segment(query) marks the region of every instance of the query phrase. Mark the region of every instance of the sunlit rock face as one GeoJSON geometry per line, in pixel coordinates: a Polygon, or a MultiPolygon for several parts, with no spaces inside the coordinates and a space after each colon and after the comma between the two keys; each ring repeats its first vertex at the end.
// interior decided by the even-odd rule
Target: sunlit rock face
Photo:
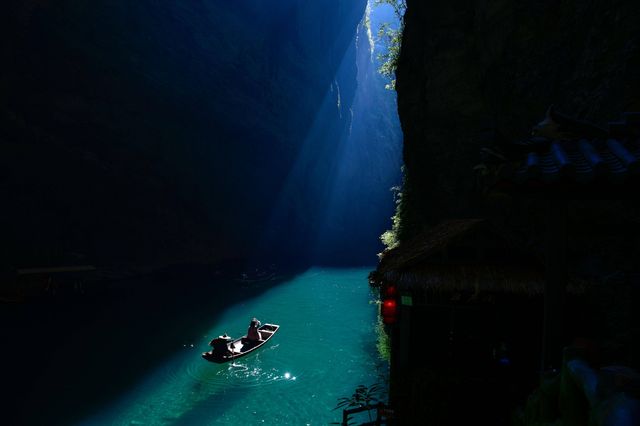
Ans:
{"type": "Polygon", "coordinates": [[[540,121],[551,103],[567,114],[601,124],[618,118],[623,110],[640,110],[640,81],[637,77],[640,64],[640,35],[637,24],[640,10],[634,1],[609,2],[602,0],[591,2],[544,2],[407,0],[406,26],[397,76],[399,110],[405,139],[404,159],[409,180],[405,193],[404,223],[409,232],[447,217],[477,215],[477,200],[473,197],[475,178],[472,166],[478,163],[482,129],[497,128],[511,141],[526,137],[534,124],[540,121]]]}
{"type": "Polygon", "coordinates": [[[370,33],[364,24],[359,25],[356,43],[357,61],[357,89],[350,112],[352,123],[342,136],[339,149],[334,156],[336,160],[334,176],[323,219],[319,221],[321,228],[314,245],[314,254],[316,258],[333,263],[338,259],[348,262],[357,261],[368,265],[376,259],[375,254],[383,249],[379,239],[382,232],[391,227],[390,218],[394,212],[392,188],[401,183],[402,135],[397,111],[396,92],[385,87],[390,81],[377,71],[380,63],[377,57],[386,48],[385,41],[373,36],[377,31],[381,22],[395,23],[395,17],[373,7],[370,17],[370,33]]]}
{"type": "Polygon", "coordinates": [[[307,216],[319,200],[313,195],[328,190],[323,178],[332,174],[334,146],[351,123],[350,109],[356,89],[356,31],[364,13],[366,1],[247,0],[240,2],[209,0],[197,2],[104,0],[92,1],[25,1],[3,8],[11,22],[3,30],[2,56],[9,59],[0,71],[0,144],[0,194],[2,198],[2,255],[11,265],[80,262],[161,262],[202,261],[250,255],[257,240],[269,241],[275,250],[300,252],[307,231],[316,225],[307,216]],[[262,238],[274,215],[274,205],[285,211],[288,225],[278,239],[262,238]],[[300,176],[290,176],[305,146],[308,166],[300,176]],[[287,242],[289,235],[302,235],[295,244],[287,242]]]}

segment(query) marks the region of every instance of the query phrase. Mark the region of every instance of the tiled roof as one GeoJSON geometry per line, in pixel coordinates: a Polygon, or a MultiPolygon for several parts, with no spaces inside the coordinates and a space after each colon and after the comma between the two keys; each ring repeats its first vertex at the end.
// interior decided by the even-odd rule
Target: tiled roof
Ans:
{"type": "Polygon", "coordinates": [[[511,178],[517,184],[527,183],[527,181],[538,181],[546,183],[550,183],[563,179],[568,179],[580,183],[588,183],[598,179],[606,179],[612,183],[620,183],[640,171],[640,141],[611,139],[603,140],[591,140],[583,139],[572,141],[555,141],[546,139],[534,138],[527,141],[532,149],[518,165],[511,178]]]}
{"type": "Polygon", "coordinates": [[[496,186],[507,186],[525,188],[561,187],[566,189],[583,188],[594,185],[601,189],[625,183],[640,181],[640,113],[623,113],[622,120],[615,122],[611,122],[601,138],[588,138],[575,134],[568,137],[564,134],[557,139],[550,137],[534,137],[512,144],[508,148],[512,155],[501,155],[500,150],[484,149],[485,161],[481,170],[486,171],[493,167],[496,172],[496,186]]]}
{"type": "MultiPolygon", "coordinates": [[[[513,239],[502,230],[494,227],[482,219],[451,219],[443,222],[395,248],[385,252],[377,269],[368,276],[372,285],[380,286],[389,283],[397,284],[400,290],[420,289],[432,292],[482,291],[517,294],[542,294],[544,287],[543,268],[535,256],[531,256],[528,250],[522,247],[522,243],[513,239]],[[470,238],[466,242],[478,247],[477,253],[483,252],[482,257],[463,258],[453,252],[451,257],[446,259],[436,256],[444,250],[453,248],[466,238],[470,238]],[[492,258],[490,251],[495,252],[492,258]],[[482,233],[472,235],[477,231],[482,233]]],[[[570,291],[574,291],[574,287],[571,283],[570,291]]]]}

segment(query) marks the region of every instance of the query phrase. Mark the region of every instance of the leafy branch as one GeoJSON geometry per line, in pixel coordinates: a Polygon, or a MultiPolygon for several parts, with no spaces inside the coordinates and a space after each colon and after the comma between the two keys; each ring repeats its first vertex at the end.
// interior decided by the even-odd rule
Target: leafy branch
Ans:
{"type": "MultiPolygon", "coordinates": [[[[338,398],[338,402],[336,406],[333,410],[341,409],[345,410],[348,409],[374,405],[379,403],[386,388],[381,383],[377,383],[368,387],[364,385],[358,385],[351,397],[344,397],[338,398]]],[[[372,420],[370,411],[368,412],[370,422],[372,420]]],[[[348,424],[352,424],[349,420],[348,424]]]]}
{"type": "Polygon", "coordinates": [[[396,71],[401,48],[402,36],[404,29],[404,16],[406,9],[406,0],[375,0],[374,6],[377,6],[385,4],[391,6],[399,23],[399,28],[395,29],[391,27],[390,23],[383,23],[378,30],[378,39],[386,42],[387,49],[384,52],[377,55],[377,59],[381,62],[378,72],[382,75],[390,79],[390,83],[385,86],[390,90],[395,90],[395,85],[396,81],[395,76],[396,71]]]}

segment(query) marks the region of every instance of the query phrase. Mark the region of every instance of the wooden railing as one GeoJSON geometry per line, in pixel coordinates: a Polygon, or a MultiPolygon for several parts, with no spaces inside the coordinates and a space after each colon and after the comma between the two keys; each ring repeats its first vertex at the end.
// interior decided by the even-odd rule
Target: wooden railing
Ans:
{"type": "Polygon", "coordinates": [[[344,426],[349,426],[349,416],[362,412],[376,410],[376,415],[375,419],[365,423],[362,423],[358,426],[381,425],[386,425],[390,424],[388,420],[392,419],[394,414],[393,410],[384,404],[380,403],[375,405],[367,405],[359,407],[347,409],[343,410],[343,419],[341,424],[344,426]]]}

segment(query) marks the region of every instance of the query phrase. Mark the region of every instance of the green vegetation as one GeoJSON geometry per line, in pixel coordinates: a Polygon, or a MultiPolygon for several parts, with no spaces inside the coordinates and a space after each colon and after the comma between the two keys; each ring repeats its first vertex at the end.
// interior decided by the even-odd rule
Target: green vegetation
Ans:
{"type": "Polygon", "coordinates": [[[397,18],[400,24],[399,28],[395,29],[391,27],[390,23],[383,23],[378,30],[378,39],[386,41],[387,48],[385,52],[378,55],[378,59],[381,63],[378,70],[383,76],[388,77],[391,81],[385,87],[390,90],[395,90],[395,85],[396,81],[395,76],[396,71],[401,48],[402,36],[404,28],[404,14],[406,10],[406,0],[375,0],[375,6],[386,4],[392,7],[397,18]]]}
{"type": "Polygon", "coordinates": [[[378,321],[376,326],[377,342],[376,344],[379,355],[384,361],[390,362],[391,344],[389,335],[387,333],[381,315],[378,315],[378,321]]]}
{"type": "MultiPolygon", "coordinates": [[[[395,75],[401,49],[402,36],[404,29],[404,16],[406,9],[406,0],[375,0],[374,5],[377,6],[386,4],[392,7],[400,26],[396,29],[391,27],[391,23],[383,23],[378,30],[378,38],[386,41],[387,49],[377,57],[381,64],[377,72],[391,80],[385,87],[390,90],[395,90],[396,80],[395,75]]],[[[403,233],[403,225],[401,220],[403,208],[403,195],[402,188],[398,187],[394,187],[390,189],[394,194],[394,198],[396,205],[396,210],[394,216],[392,216],[392,225],[391,229],[384,232],[380,237],[387,251],[399,245],[400,237],[403,233]]],[[[406,188],[406,175],[402,186],[406,188]]]]}
{"type": "Polygon", "coordinates": [[[380,401],[381,395],[384,389],[383,385],[379,383],[368,386],[362,385],[358,385],[351,397],[344,397],[338,398],[338,403],[334,409],[345,408],[352,408],[376,404],[380,401]]]}
{"type": "Polygon", "coordinates": [[[382,302],[380,299],[379,288],[372,287],[370,288],[373,298],[369,303],[376,306],[376,309],[378,313],[377,318],[377,322],[375,327],[375,331],[377,335],[376,346],[379,355],[382,360],[386,362],[390,362],[390,355],[391,351],[390,346],[390,337],[383,322],[382,316],[380,314],[380,306],[382,302]]]}
{"type": "Polygon", "coordinates": [[[391,217],[392,221],[392,228],[384,232],[380,237],[381,240],[387,250],[393,249],[397,246],[399,241],[398,239],[399,231],[401,227],[400,213],[402,206],[402,193],[400,187],[395,186],[390,189],[394,194],[394,198],[396,206],[396,210],[395,215],[391,217]]]}
{"type": "MultiPolygon", "coordinates": [[[[399,243],[403,234],[403,223],[401,219],[403,216],[403,206],[404,192],[403,188],[407,186],[407,181],[403,165],[402,170],[404,177],[402,187],[395,186],[390,189],[393,193],[396,206],[394,216],[391,217],[392,221],[392,225],[391,229],[384,232],[380,237],[381,242],[385,245],[385,249],[388,250],[395,248],[399,243]]],[[[377,256],[381,257],[382,253],[377,256]]]]}
{"type": "MultiPolygon", "coordinates": [[[[385,395],[386,386],[381,383],[377,383],[370,386],[362,385],[358,385],[351,397],[344,397],[338,398],[338,403],[334,409],[334,410],[341,409],[347,409],[372,406],[382,402],[382,399],[385,395]]],[[[369,412],[368,410],[369,420],[373,421],[370,410],[369,412]]],[[[354,424],[352,419],[348,419],[348,424],[354,424]]],[[[342,423],[335,422],[331,424],[340,424],[342,423]]]]}

